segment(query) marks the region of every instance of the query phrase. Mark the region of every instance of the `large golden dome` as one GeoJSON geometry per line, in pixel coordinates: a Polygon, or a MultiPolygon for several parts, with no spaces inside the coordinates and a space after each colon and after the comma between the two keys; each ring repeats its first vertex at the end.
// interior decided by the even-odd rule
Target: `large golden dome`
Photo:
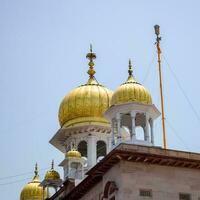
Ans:
{"type": "Polygon", "coordinates": [[[133,70],[132,69],[131,61],[129,61],[129,68],[128,73],[129,71],[129,76],[126,82],[119,86],[115,92],[114,93],[111,100],[111,105],[115,105],[120,104],[131,102],[138,102],[144,104],[152,104],[152,100],[151,95],[147,89],[135,80],[132,74],[133,70]]]}
{"type": "Polygon", "coordinates": [[[92,51],[87,54],[87,58],[91,61],[89,63],[90,69],[89,67],[88,73],[90,76],[88,82],[84,85],[82,85],[75,89],[65,96],[63,100],[60,105],[59,112],[59,120],[61,127],[67,127],[85,124],[102,124],[107,125],[109,122],[105,119],[103,115],[105,111],[109,108],[112,94],[112,91],[101,85],[97,82],[94,76],[95,72],[93,68],[94,65],[93,60],[97,57],[92,51]]]}
{"type": "Polygon", "coordinates": [[[22,190],[20,196],[20,200],[33,200],[31,199],[38,200],[42,200],[46,198],[48,197],[47,192],[47,190],[43,190],[43,188],[44,187],[40,186],[41,181],[40,183],[38,172],[37,170],[37,166],[36,164],[35,175],[32,180],[32,181],[27,184],[22,190]],[[44,194],[44,198],[43,197],[44,194]]]}

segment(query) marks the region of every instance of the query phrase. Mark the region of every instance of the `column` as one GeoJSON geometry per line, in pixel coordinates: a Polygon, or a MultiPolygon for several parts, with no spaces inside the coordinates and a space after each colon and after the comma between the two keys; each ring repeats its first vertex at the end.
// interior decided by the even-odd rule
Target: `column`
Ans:
{"type": "Polygon", "coordinates": [[[145,124],[145,138],[144,136],[145,140],[145,141],[150,142],[149,137],[149,125],[148,127],[149,123],[149,117],[147,113],[146,113],[145,117],[146,117],[145,121],[146,119],[145,124]]]}
{"type": "Polygon", "coordinates": [[[115,144],[115,134],[114,136],[115,132],[115,120],[113,117],[112,122],[112,133],[111,146],[114,146],[115,144]]]}
{"type": "MultiPolygon", "coordinates": [[[[107,139],[106,150],[107,155],[112,149],[113,143],[112,139],[112,135],[110,136],[111,135],[107,136],[107,139]]],[[[111,134],[112,134],[112,133],[111,132],[111,134]]]]}
{"type": "Polygon", "coordinates": [[[150,120],[150,124],[151,134],[151,142],[154,146],[154,122],[151,118],[150,120]]]}
{"type": "Polygon", "coordinates": [[[117,113],[116,119],[117,121],[117,142],[120,143],[121,143],[122,139],[121,128],[121,117],[120,113],[117,113]]]}
{"type": "Polygon", "coordinates": [[[136,133],[135,129],[136,125],[135,126],[136,116],[136,112],[135,111],[131,111],[131,142],[132,140],[133,144],[136,139],[136,133]]]}
{"type": "Polygon", "coordinates": [[[65,163],[64,167],[63,165],[64,175],[64,180],[68,179],[66,178],[69,177],[70,167],[69,161],[66,162],[68,163],[65,163]]]}
{"type": "Polygon", "coordinates": [[[88,164],[89,168],[94,166],[96,163],[96,156],[97,158],[96,151],[96,136],[92,135],[88,135],[87,139],[88,143],[87,146],[88,144],[87,158],[88,156],[88,164]]]}
{"type": "Polygon", "coordinates": [[[84,167],[82,163],[81,164],[81,179],[85,178],[84,177],[84,167]]]}

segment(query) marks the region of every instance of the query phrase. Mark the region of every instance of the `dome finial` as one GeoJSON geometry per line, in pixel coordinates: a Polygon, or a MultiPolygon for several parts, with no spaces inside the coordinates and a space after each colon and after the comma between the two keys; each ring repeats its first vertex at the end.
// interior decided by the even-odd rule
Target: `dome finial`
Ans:
{"type": "Polygon", "coordinates": [[[52,160],[51,166],[51,170],[55,169],[54,168],[54,160],[52,160]]]}
{"type": "Polygon", "coordinates": [[[38,164],[36,162],[35,167],[34,174],[35,174],[32,180],[34,182],[40,181],[39,180],[38,168],[38,164]]]}
{"type": "Polygon", "coordinates": [[[129,59],[128,69],[129,67],[128,72],[129,75],[127,80],[126,83],[129,83],[132,82],[130,83],[135,82],[137,81],[135,80],[133,74],[133,70],[132,66],[131,59],[129,59]]]}
{"type": "Polygon", "coordinates": [[[35,176],[38,176],[38,164],[36,162],[35,167],[35,172],[34,170],[35,176]]]}
{"type": "Polygon", "coordinates": [[[72,150],[76,150],[76,147],[74,142],[72,142],[71,149],[72,150]]]}
{"type": "Polygon", "coordinates": [[[90,44],[90,51],[86,56],[87,59],[89,59],[89,64],[88,62],[89,68],[89,69],[87,73],[89,74],[91,80],[92,79],[94,78],[94,74],[96,73],[94,69],[94,64],[93,60],[96,59],[96,55],[97,54],[93,53],[92,46],[92,44],[90,44]]]}
{"type": "Polygon", "coordinates": [[[129,76],[132,76],[133,75],[133,71],[132,66],[131,59],[129,59],[129,71],[128,69],[129,76]]]}
{"type": "Polygon", "coordinates": [[[92,44],[90,44],[90,51],[92,54],[92,44]]]}

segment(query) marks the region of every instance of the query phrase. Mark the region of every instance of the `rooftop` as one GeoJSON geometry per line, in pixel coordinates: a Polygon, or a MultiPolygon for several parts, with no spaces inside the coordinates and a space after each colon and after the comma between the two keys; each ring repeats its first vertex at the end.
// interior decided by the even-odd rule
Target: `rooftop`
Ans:
{"type": "MultiPolygon", "coordinates": [[[[122,143],[112,150],[108,155],[87,172],[87,177],[78,185],[67,194],[64,198],[68,200],[78,199],[82,196],[88,191],[96,184],[101,181],[103,176],[110,168],[121,160],[124,160],[132,162],[138,162],[148,164],[152,164],[168,166],[177,167],[182,167],[196,169],[200,169],[200,153],[195,153],[175,150],[165,149],[158,147],[141,146],[141,145],[126,144],[122,143]]],[[[58,195],[57,193],[49,199],[53,199],[58,195]]]]}

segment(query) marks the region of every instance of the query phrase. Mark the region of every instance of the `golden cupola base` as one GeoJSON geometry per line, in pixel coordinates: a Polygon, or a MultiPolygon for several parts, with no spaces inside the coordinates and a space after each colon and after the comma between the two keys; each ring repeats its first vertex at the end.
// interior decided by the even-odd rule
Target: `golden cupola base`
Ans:
{"type": "Polygon", "coordinates": [[[47,198],[48,197],[47,193],[47,189],[43,190],[43,187],[39,184],[41,184],[38,173],[37,165],[36,163],[35,170],[35,175],[32,180],[31,182],[30,182],[26,185],[24,187],[21,192],[20,196],[20,200],[33,200],[31,199],[38,200],[42,200],[47,198]]]}
{"type": "Polygon", "coordinates": [[[105,119],[103,115],[110,105],[112,95],[112,91],[101,85],[97,82],[94,76],[95,72],[93,67],[94,65],[93,59],[97,56],[92,52],[92,48],[90,52],[86,56],[89,60],[89,71],[88,69],[89,78],[88,82],[71,91],[70,93],[66,95],[60,105],[59,112],[59,121],[61,127],[68,127],[84,125],[89,124],[105,125],[109,125],[109,122],[105,119]]]}
{"type": "Polygon", "coordinates": [[[136,102],[144,104],[152,104],[152,99],[150,94],[148,90],[143,86],[135,80],[132,74],[133,70],[132,69],[131,61],[129,59],[129,71],[128,69],[129,75],[127,81],[117,88],[112,97],[111,104],[112,105],[122,104],[132,102],[136,102]]]}

